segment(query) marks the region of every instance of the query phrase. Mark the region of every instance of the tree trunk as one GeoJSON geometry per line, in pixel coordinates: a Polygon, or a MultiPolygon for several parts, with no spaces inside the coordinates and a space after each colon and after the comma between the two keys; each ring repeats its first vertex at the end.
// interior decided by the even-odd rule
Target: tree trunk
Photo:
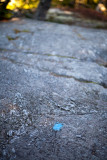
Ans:
{"type": "Polygon", "coordinates": [[[40,0],[39,6],[38,7],[36,11],[35,18],[39,20],[45,20],[46,14],[51,5],[51,1],[53,0],[40,0]]]}

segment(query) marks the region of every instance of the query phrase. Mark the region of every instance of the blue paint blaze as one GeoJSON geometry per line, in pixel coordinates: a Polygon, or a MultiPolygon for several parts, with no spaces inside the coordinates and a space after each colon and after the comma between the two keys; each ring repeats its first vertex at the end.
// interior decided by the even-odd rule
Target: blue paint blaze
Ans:
{"type": "Polygon", "coordinates": [[[62,129],[63,125],[62,123],[57,123],[53,126],[53,130],[56,131],[60,131],[62,129]]]}

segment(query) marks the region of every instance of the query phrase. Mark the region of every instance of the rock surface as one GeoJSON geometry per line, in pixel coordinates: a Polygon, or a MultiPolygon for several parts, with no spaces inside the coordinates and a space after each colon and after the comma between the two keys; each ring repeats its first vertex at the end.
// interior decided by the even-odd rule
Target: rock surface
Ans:
{"type": "Polygon", "coordinates": [[[78,160],[105,160],[107,151],[106,147],[107,141],[107,132],[106,128],[107,120],[107,114],[106,110],[107,104],[107,38],[107,30],[90,29],[74,26],[63,25],[59,24],[22,19],[18,21],[2,22],[0,24],[0,160],[78,160]],[[53,127],[56,122],[62,123],[63,127],[62,130],[55,133],[53,127]]]}
{"type": "Polygon", "coordinates": [[[49,8],[46,19],[49,21],[60,23],[65,24],[70,24],[70,25],[74,24],[80,26],[89,27],[96,28],[100,28],[107,29],[107,22],[105,22],[97,20],[86,18],[82,15],[78,14],[80,13],[76,13],[69,11],[64,11],[60,9],[56,8],[58,9],[54,8],[51,8],[50,10],[49,8]]]}

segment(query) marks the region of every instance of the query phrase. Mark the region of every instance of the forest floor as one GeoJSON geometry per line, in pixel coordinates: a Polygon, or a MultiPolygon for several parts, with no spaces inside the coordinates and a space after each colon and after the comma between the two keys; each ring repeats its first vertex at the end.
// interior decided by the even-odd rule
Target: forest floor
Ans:
{"type": "Polygon", "coordinates": [[[16,21],[0,22],[0,160],[107,160],[107,150],[107,111],[106,113],[107,102],[107,30],[78,27],[74,25],[72,26],[61,24],[46,22],[24,19],[20,19],[16,21]],[[53,129],[54,124],[58,122],[63,124],[62,129],[56,133],[53,129]]]}

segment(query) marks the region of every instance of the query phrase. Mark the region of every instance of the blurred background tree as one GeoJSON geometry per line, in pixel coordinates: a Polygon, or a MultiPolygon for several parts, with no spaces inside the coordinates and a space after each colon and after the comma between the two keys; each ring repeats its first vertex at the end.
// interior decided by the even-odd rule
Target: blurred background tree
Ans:
{"type": "MultiPolygon", "coordinates": [[[[36,19],[41,19],[43,20],[45,16],[47,11],[50,7],[50,6],[55,8],[59,8],[63,9],[63,8],[67,9],[77,8],[81,7],[81,6],[85,8],[89,8],[96,9],[96,8],[98,5],[98,4],[102,4],[106,6],[107,8],[107,0],[0,0],[0,17],[6,17],[6,13],[8,15],[7,18],[12,17],[13,13],[12,11],[14,11],[15,14],[21,15],[25,15],[27,17],[31,18],[33,13],[35,13],[33,17],[38,18],[36,19]],[[11,11],[9,10],[13,10],[11,11]],[[35,12],[36,10],[36,14],[35,12]]],[[[101,5],[98,7],[103,9],[105,8],[101,5]]],[[[99,10],[100,12],[100,9],[99,10]]]]}
{"type": "Polygon", "coordinates": [[[51,5],[51,1],[53,0],[40,0],[39,5],[38,6],[34,17],[39,20],[44,20],[46,16],[46,14],[51,5]]]}
{"type": "MultiPolygon", "coordinates": [[[[42,2],[40,3],[49,3],[47,2],[51,1],[51,0],[0,0],[0,6],[5,7],[7,6],[7,9],[11,9],[12,10],[17,8],[20,9],[20,8],[27,9],[37,8],[38,5],[40,1],[42,2]]],[[[75,3],[86,4],[86,5],[90,5],[90,7],[93,7],[93,5],[96,6],[100,0],[52,0],[52,4],[51,2],[52,6],[52,7],[65,6],[71,7],[75,7],[75,3]]],[[[107,6],[107,0],[103,0],[101,1],[105,1],[105,2],[107,6]]]]}

